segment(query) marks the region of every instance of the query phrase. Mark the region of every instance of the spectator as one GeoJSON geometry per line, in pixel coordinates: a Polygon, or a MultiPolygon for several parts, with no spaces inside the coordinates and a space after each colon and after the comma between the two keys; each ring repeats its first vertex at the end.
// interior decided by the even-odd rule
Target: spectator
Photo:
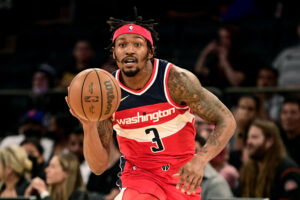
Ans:
{"type": "Polygon", "coordinates": [[[68,200],[66,199],[75,200],[81,200],[88,199],[87,193],[84,186],[80,172],[79,165],[77,159],[74,155],[70,154],[60,154],[53,156],[48,166],[45,171],[46,173],[46,183],[42,179],[38,178],[33,179],[29,186],[26,190],[25,196],[29,196],[37,192],[38,196],[43,200],[68,200]],[[46,186],[47,183],[49,187],[46,186]]]}
{"type": "Polygon", "coordinates": [[[79,162],[80,166],[81,175],[83,179],[84,184],[86,185],[90,176],[91,172],[91,171],[84,158],[83,151],[83,141],[84,135],[83,130],[81,126],[79,126],[72,130],[68,136],[67,143],[67,149],[65,149],[66,151],[71,153],[76,156],[79,162]]]}
{"type": "Polygon", "coordinates": [[[63,152],[66,150],[68,141],[68,135],[75,126],[76,128],[79,124],[78,120],[71,117],[69,113],[60,112],[52,114],[49,121],[48,132],[47,130],[46,136],[52,139],[55,143],[52,149],[51,153],[52,155],[63,152]]]}
{"type": "Polygon", "coordinates": [[[26,139],[22,141],[20,145],[24,148],[27,153],[27,154],[32,162],[33,166],[32,167],[32,171],[31,178],[38,177],[42,178],[41,179],[45,180],[45,171],[46,165],[45,160],[43,154],[44,151],[42,145],[41,147],[40,141],[36,138],[32,137],[30,138],[26,138],[26,139]]]}
{"type": "Polygon", "coordinates": [[[30,183],[28,179],[31,172],[32,164],[27,155],[24,149],[18,146],[13,145],[11,146],[0,149],[0,187],[0,197],[12,197],[23,196],[26,189],[29,184],[30,183]]]}
{"type": "Polygon", "coordinates": [[[281,139],[279,130],[275,123],[269,121],[255,120],[251,125],[248,133],[247,142],[247,146],[249,158],[248,162],[246,162],[241,171],[241,179],[240,183],[241,195],[243,197],[267,197],[273,200],[285,199],[294,200],[300,199],[300,171],[295,162],[287,157],[285,148],[281,139]]]}
{"type": "Polygon", "coordinates": [[[54,110],[55,106],[52,103],[54,99],[52,98],[54,97],[49,94],[49,91],[53,89],[55,87],[56,71],[49,64],[43,63],[37,69],[34,73],[32,79],[32,93],[30,97],[31,97],[27,107],[31,109],[38,109],[42,111],[46,114],[47,113],[49,113],[54,110]]]}
{"type": "Polygon", "coordinates": [[[281,117],[281,127],[283,131],[281,135],[290,157],[296,161],[299,166],[300,164],[300,157],[299,153],[300,145],[300,103],[299,99],[291,98],[286,98],[282,105],[280,119],[281,117]]]}
{"type": "Polygon", "coordinates": [[[259,101],[257,97],[252,95],[242,95],[238,100],[237,106],[234,110],[233,112],[237,123],[237,128],[235,134],[232,138],[230,142],[230,150],[229,163],[234,166],[237,170],[240,170],[240,166],[241,168],[243,161],[244,163],[247,159],[247,150],[245,147],[247,137],[247,133],[250,125],[252,121],[258,118],[259,108],[259,101]]]}
{"type": "Polygon", "coordinates": [[[35,96],[39,96],[47,93],[50,89],[54,87],[55,82],[56,72],[51,66],[45,63],[42,63],[34,73],[32,81],[32,89],[33,93],[35,96]]]}
{"type": "Polygon", "coordinates": [[[213,86],[221,88],[232,86],[241,86],[245,80],[245,75],[243,67],[245,64],[242,58],[241,51],[238,49],[239,45],[237,40],[238,34],[238,30],[235,26],[231,25],[225,25],[219,28],[218,33],[216,40],[211,41],[202,51],[199,56],[194,68],[195,73],[199,76],[202,84],[206,86],[213,86]]]}
{"type": "MultiPolygon", "coordinates": [[[[284,49],[278,55],[273,62],[273,67],[278,70],[279,74],[279,86],[284,87],[300,87],[300,81],[299,77],[300,69],[299,64],[300,66],[300,45],[295,45],[295,46],[284,49]]],[[[297,33],[300,38],[300,24],[299,22],[297,29],[297,33]]]]}
{"type": "Polygon", "coordinates": [[[69,134],[67,146],[69,152],[73,153],[79,159],[80,165],[81,174],[83,178],[83,182],[86,184],[88,191],[98,193],[106,196],[107,199],[112,199],[119,193],[119,189],[117,187],[116,183],[118,179],[117,174],[120,172],[119,161],[121,155],[116,145],[112,141],[111,148],[111,161],[108,168],[104,173],[100,175],[96,175],[92,173],[87,163],[84,158],[83,151],[83,143],[84,133],[82,127],[78,126],[69,134]]]}
{"type": "Polygon", "coordinates": [[[81,71],[86,69],[90,67],[96,67],[94,61],[93,63],[94,50],[91,43],[87,40],[78,40],[75,45],[73,52],[74,63],[72,63],[64,68],[63,70],[61,79],[60,84],[61,87],[66,88],[69,86],[73,78],[81,71]]]}
{"type": "MultiPolygon", "coordinates": [[[[280,114],[280,108],[282,103],[284,99],[283,97],[277,94],[267,93],[259,93],[256,95],[260,100],[260,114],[259,114],[262,118],[263,119],[272,120],[276,122],[280,121],[279,120],[280,114]]],[[[259,69],[257,79],[256,86],[259,88],[273,87],[277,87],[277,85],[278,73],[276,69],[269,67],[263,67],[259,69]]]]}
{"type": "Polygon", "coordinates": [[[81,126],[78,126],[72,130],[68,136],[67,145],[67,149],[78,158],[79,163],[81,163],[84,161],[83,148],[83,142],[84,134],[83,130],[81,126]]]}
{"type": "Polygon", "coordinates": [[[35,109],[32,109],[28,111],[21,117],[20,124],[17,135],[11,135],[4,138],[0,143],[0,148],[6,147],[15,144],[13,145],[18,145],[27,137],[34,137],[38,139],[43,147],[44,151],[44,157],[47,161],[48,160],[51,154],[53,148],[54,142],[54,141],[48,138],[44,137],[46,132],[46,128],[43,124],[44,118],[44,113],[40,111],[35,109]]]}
{"type": "Polygon", "coordinates": [[[248,130],[249,126],[254,119],[258,117],[260,104],[259,103],[259,99],[256,97],[252,95],[242,95],[238,100],[237,106],[235,110],[233,111],[237,124],[236,134],[235,134],[233,150],[239,150],[243,149],[246,139],[246,134],[248,130]]]}
{"type": "Polygon", "coordinates": [[[229,161],[230,151],[229,146],[227,146],[214,158],[210,161],[210,163],[217,171],[227,182],[229,186],[232,191],[235,191],[238,185],[239,173],[235,167],[227,162],[229,161]]]}

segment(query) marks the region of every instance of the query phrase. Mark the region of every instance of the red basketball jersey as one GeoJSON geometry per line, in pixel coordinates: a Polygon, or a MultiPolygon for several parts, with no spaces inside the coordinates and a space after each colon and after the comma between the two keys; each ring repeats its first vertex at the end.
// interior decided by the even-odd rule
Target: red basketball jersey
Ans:
{"type": "Polygon", "coordinates": [[[167,82],[170,69],[173,65],[166,61],[159,59],[154,59],[153,66],[153,72],[151,77],[145,87],[137,91],[128,88],[119,81],[120,69],[114,74],[121,87],[122,95],[120,106],[113,116],[113,127],[116,132],[120,150],[126,160],[130,161],[134,166],[148,170],[155,170],[159,168],[164,171],[175,171],[194,156],[195,152],[195,140],[194,117],[191,110],[188,106],[177,105],[170,97],[167,82]]]}

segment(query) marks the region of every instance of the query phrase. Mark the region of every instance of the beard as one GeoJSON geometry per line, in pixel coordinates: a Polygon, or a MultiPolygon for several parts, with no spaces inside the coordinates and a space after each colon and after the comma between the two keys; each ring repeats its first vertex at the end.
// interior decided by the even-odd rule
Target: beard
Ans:
{"type": "MultiPolygon", "coordinates": [[[[127,71],[125,71],[123,67],[123,69],[121,69],[122,73],[128,77],[133,77],[140,72],[140,68],[138,65],[135,69],[131,69],[127,71]]],[[[145,64],[148,60],[149,51],[148,50],[145,56],[146,57],[141,58],[141,62],[145,62],[145,64]]],[[[123,63],[125,59],[125,58],[122,59],[118,58],[115,54],[115,59],[117,63],[123,63]]],[[[138,58],[134,58],[136,59],[136,63],[138,63],[139,59],[138,58]]],[[[130,57],[132,57],[131,55],[130,57]]]]}
{"type": "MultiPolygon", "coordinates": [[[[256,161],[260,161],[264,159],[267,152],[267,150],[265,146],[265,143],[261,144],[263,145],[258,146],[252,154],[249,153],[249,157],[254,160],[256,161]]],[[[252,144],[250,147],[254,148],[253,147],[252,144]]]]}
{"type": "Polygon", "coordinates": [[[134,77],[140,70],[138,67],[137,68],[129,71],[125,71],[123,68],[122,71],[127,77],[134,77]]]}

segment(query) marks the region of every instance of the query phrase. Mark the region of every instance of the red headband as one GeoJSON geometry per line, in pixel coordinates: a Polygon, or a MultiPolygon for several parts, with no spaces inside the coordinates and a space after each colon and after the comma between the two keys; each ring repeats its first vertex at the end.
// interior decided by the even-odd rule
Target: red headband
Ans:
{"type": "Polygon", "coordinates": [[[149,41],[153,47],[153,42],[151,34],[148,30],[138,25],[134,24],[126,24],[116,30],[113,36],[113,37],[112,41],[114,42],[117,37],[123,34],[132,33],[132,34],[136,34],[140,35],[149,41]]]}

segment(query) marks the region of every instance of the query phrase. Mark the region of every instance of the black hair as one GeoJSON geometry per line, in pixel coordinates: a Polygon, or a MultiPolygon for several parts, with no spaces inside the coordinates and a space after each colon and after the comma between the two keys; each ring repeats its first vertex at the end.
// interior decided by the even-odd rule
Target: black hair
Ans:
{"type": "Polygon", "coordinates": [[[40,145],[40,140],[36,138],[32,137],[28,137],[30,138],[26,138],[20,143],[20,147],[21,146],[25,144],[33,144],[37,149],[40,154],[43,154],[44,152],[44,150],[41,144],[40,145]]]}
{"type": "Polygon", "coordinates": [[[35,67],[35,69],[34,73],[38,72],[42,72],[46,77],[48,80],[49,84],[49,88],[53,88],[55,85],[55,81],[57,74],[57,73],[53,66],[48,63],[43,63],[39,64],[39,65],[35,67]]]}
{"type": "Polygon", "coordinates": [[[260,72],[262,70],[267,70],[272,72],[275,76],[276,79],[276,81],[279,76],[278,70],[272,67],[268,66],[264,66],[262,67],[257,71],[260,72]]]}
{"type": "Polygon", "coordinates": [[[88,43],[88,44],[93,51],[95,48],[92,41],[90,40],[92,39],[86,38],[77,38],[77,39],[74,44],[74,48],[73,46],[74,49],[79,42],[83,42],[88,43]]]}
{"type": "MultiPolygon", "coordinates": [[[[112,38],[115,31],[122,26],[128,24],[135,24],[140,26],[150,31],[153,41],[153,47],[155,47],[156,42],[159,40],[158,33],[154,28],[155,24],[156,25],[158,24],[153,20],[155,19],[143,20],[142,16],[137,16],[137,13],[135,8],[135,20],[130,21],[119,19],[118,19],[111,17],[107,20],[107,24],[110,26],[110,30],[112,33],[111,38],[112,38]]],[[[152,51],[152,47],[151,43],[147,40],[147,44],[151,51],[152,51]]],[[[110,49],[114,46],[114,42],[107,48],[110,49]]],[[[154,52],[153,53],[154,55],[154,52]]]]}
{"type": "Polygon", "coordinates": [[[238,100],[238,102],[243,98],[249,98],[253,99],[256,105],[255,110],[256,108],[257,113],[259,111],[260,103],[260,101],[258,97],[252,94],[244,94],[240,96],[238,100]]]}
{"type": "Polygon", "coordinates": [[[289,96],[285,98],[282,105],[289,103],[297,104],[300,110],[300,99],[296,97],[292,96],[289,96]]]}

